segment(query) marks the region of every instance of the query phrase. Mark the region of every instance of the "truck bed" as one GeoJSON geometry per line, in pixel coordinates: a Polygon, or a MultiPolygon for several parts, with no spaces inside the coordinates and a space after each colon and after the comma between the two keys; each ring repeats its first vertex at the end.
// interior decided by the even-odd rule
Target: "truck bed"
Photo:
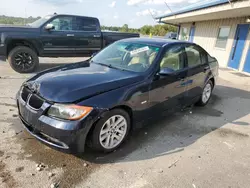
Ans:
{"type": "Polygon", "coordinates": [[[118,40],[124,39],[126,38],[130,38],[139,37],[141,36],[137,33],[131,33],[119,32],[103,31],[102,30],[103,40],[103,45],[104,47],[118,40]]]}

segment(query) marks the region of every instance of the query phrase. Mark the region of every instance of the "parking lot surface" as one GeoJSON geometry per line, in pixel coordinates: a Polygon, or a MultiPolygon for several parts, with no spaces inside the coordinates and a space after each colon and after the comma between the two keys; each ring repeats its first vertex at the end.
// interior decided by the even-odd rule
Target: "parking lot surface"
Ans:
{"type": "MultiPolygon", "coordinates": [[[[122,147],[113,153],[107,154],[101,154],[88,151],[78,156],[67,154],[57,151],[42,144],[24,131],[21,123],[18,118],[18,114],[15,102],[15,94],[24,80],[31,76],[31,74],[19,74],[14,72],[4,60],[0,58],[0,187],[18,187],[31,188],[38,187],[45,188],[50,187],[52,183],[60,185],[58,187],[107,188],[181,188],[220,188],[224,187],[229,188],[249,188],[250,180],[250,77],[246,75],[237,75],[232,71],[221,69],[219,79],[210,103],[205,107],[191,107],[170,115],[162,115],[146,123],[144,127],[134,132],[122,147]]],[[[85,58],[42,58],[39,70],[43,70],[55,66],[83,60],[85,58]]]]}

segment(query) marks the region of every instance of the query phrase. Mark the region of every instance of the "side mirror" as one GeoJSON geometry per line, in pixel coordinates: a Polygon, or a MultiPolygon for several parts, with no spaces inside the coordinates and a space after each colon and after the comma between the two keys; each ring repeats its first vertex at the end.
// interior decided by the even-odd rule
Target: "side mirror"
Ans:
{"type": "Polygon", "coordinates": [[[98,52],[94,52],[91,56],[92,59],[97,53],[98,52]]]}
{"type": "Polygon", "coordinates": [[[45,27],[46,30],[51,30],[55,29],[55,26],[52,24],[47,24],[45,27]]]}
{"type": "Polygon", "coordinates": [[[161,76],[167,76],[173,73],[175,71],[173,69],[165,67],[166,68],[161,68],[160,72],[158,74],[161,76]]]}

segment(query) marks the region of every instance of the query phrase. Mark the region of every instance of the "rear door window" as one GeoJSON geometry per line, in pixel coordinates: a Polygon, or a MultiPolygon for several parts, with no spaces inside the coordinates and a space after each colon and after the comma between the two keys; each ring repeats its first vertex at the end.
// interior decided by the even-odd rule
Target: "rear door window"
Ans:
{"type": "Polygon", "coordinates": [[[97,31],[98,29],[98,23],[96,19],[88,18],[84,18],[78,17],[77,16],[76,21],[74,25],[74,30],[79,31],[97,31]]]}
{"type": "Polygon", "coordinates": [[[179,71],[185,67],[184,62],[184,50],[182,46],[176,46],[178,45],[171,47],[170,49],[165,52],[164,56],[161,61],[160,64],[160,68],[162,69],[166,69],[166,68],[171,72],[179,71]]]}
{"type": "Polygon", "coordinates": [[[202,49],[197,46],[193,45],[190,45],[185,47],[186,55],[187,55],[188,67],[194,67],[198,65],[200,65],[206,63],[206,60],[205,53],[202,49]]]}

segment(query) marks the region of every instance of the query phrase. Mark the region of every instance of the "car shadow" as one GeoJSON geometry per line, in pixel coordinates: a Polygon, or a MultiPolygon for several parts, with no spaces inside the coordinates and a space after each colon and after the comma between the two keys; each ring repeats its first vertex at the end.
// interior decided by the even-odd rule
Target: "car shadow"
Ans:
{"type": "Polygon", "coordinates": [[[165,155],[168,155],[182,151],[188,146],[196,142],[200,138],[218,129],[218,136],[223,135],[237,135],[246,136],[245,134],[234,132],[225,128],[220,128],[227,123],[233,123],[238,126],[248,126],[248,123],[236,120],[248,114],[249,114],[249,109],[243,109],[241,104],[236,102],[238,97],[250,100],[250,92],[234,88],[219,85],[217,86],[209,103],[206,107],[192,107],[184,109],[182,111],[170,114],[164,114],[159,118],[155,118],[148,121],[143,128],[134,131],[125,143],[117,151],[107,154],[105,154],[94,152],[89,149],[83,154],[76,156],[82,159],[95,163],[100,164],[121,162],[138,161],[150,159],[165,155]],[[229,100],[236,100],[232,106],[238,111],[233,110],[229,111],[225,110],[229,100]]]}

